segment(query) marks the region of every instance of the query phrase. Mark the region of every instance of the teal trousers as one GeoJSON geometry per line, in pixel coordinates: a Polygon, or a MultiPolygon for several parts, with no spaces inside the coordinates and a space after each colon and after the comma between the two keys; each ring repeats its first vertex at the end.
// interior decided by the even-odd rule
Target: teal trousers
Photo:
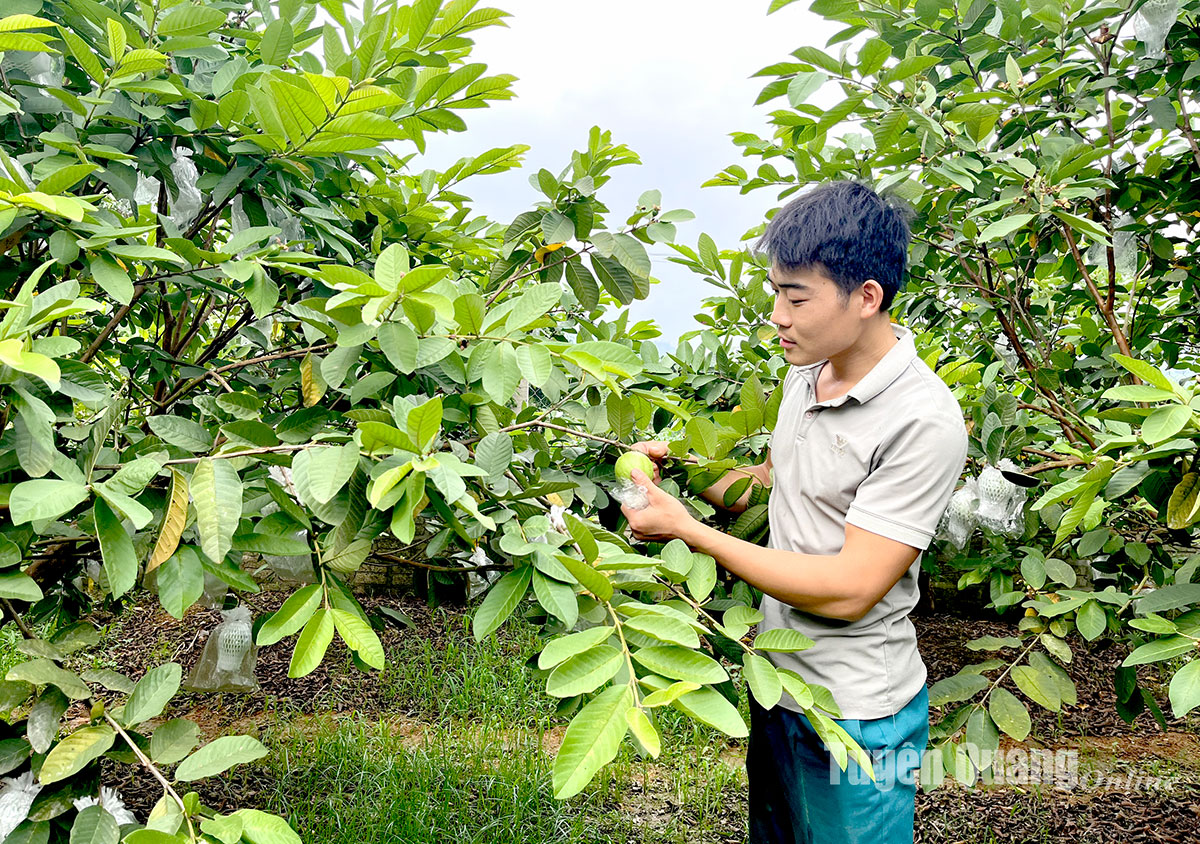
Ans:
{"type": "Polygon", "coordinates": [[[876,778],[874,783],[852,759],[844,772],[838,767],[805,716],[777,707],[766,711],[751,699],[751,727],[747,760],[749,784],[749,842],[757,844],[911,844],[914,837],[915,797],[921,758],[929,738],[928,693],[924,688],[895,715],[873,720],[846,719],[838,722],[871,756],[876,778]]]}

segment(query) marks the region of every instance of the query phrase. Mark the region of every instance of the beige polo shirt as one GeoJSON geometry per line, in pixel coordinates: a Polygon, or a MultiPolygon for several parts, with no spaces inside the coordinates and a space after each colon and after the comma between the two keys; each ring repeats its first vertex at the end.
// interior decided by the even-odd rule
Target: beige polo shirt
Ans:
{"type": "MultiPolygon", "coordinates": [[[[910,330],[892,323],[898,342],[847,394],[821,403],[815,400],[815,383],[825,361],[787,371],[777,423],[770,440],[774,480],[769,503],[770,547],[817,555],[835,555],[843,548],[846,523],[922,550],[928,547],[966,461],[967,435],[961,411],[949,388],[917,355],[910,330]]],[[[800,631],[816,643],[805,652],[768,654],[776,666],[795,670],[808,681],[830,688],[846,719],[875,719],[895,714],[922,689],[927,672],[918,652],[915,630],[907,616],[917,603],[920,555],[899,581],[860,621],[848,622],[818,617],[764,595],[760,630],[784,627],[800,631]]],[[[796,702],[785,694],[781,706],[799,712],[796,702]]]]}

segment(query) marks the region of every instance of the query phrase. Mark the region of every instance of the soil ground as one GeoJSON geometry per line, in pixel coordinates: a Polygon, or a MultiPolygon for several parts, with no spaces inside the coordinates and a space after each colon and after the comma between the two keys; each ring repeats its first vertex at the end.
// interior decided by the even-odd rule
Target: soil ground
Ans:
{"type": "MultiPolygon", "coordinates": [[[[1147,712],[1128,725],[1115,712],[1111,670],[1124,655],[1111,646],[1087,650],[1079,641],[1071,674],[1078,684],[1079,703],[1056,715],[1033,706],[1034,726],[1028,745],[1053,750],[1074,750],[1078,755],[1080,770],[1093,776],[1090,784],[1074,788],[980,786],[969,790],[952,784],[918,796],[917,843],[922,844],[1065,841],[1081,844],[1200,841],[1200,718],[1169,722],[1165,732],[1147,712]],[[1131,774],[1144,779],[1130,784],[1131,774]]],[[[263,736],[264,731],[326,729],[344,719],[363,716],[383,724],[407,746],[419,746],[434,724],[423,704],[400,697],[384,675],[356,671],[337,641],[318,670],[300,680],[286,678],[293,638],[259,650],[256,674],[262,690],[252,695],[184,694],[163,717],[187,716],[200,724],[206,739],[234,732],[263,736]]],[[[106,647],[110,667],[136,678],[152,666],[175,659],[189,672],[202,650],[208,631],[221,620],[218,611],[193,607],[182,620],[172,619],[148,596],[107,622],[106,647]]],[[[964,619],[944,613],[914,617],[930,684],[990,655],[966,649],[965,642],[982,635],[1015,635],[1015,624],[964,619]]],[[[403,672],[414,636],[436,643],[464,637],[463,612],[434,612],[414,598],[367,597],[362,602],[371,614],[386,606],[411,618],[411,627],[389,624],[380,632],[391,670],[403,672]]],[[[217,809],[257,805],[255,798],[277,787],[260,766],[243,766],[230,775],[204,782],[199,790],[205,802],[217,809]]],[[[679,809],[649,764],[617,808],[638,813],[634,821],[648,831],[646,842],[679,809]]],[[[725,798],[715,834],[695,841],[744,841],[745,778],[725,798]]],[[[144,814],[161,793],[153,780],[125,769],[119,788],[131,805],[144,814]]],[[[278,608],[288,592],[268,591],[245,597],[256,617],[278,608]]],[[[718,758],[739,771],[744,763],[744,744],[731,741],[718,758]]],[[[538,735],[546,752],[553,752],[562,736],[560,727],[538,735]]],[[[1142,679],[1152,688],[1162,680],[1150,667],[1142,679]]]]}

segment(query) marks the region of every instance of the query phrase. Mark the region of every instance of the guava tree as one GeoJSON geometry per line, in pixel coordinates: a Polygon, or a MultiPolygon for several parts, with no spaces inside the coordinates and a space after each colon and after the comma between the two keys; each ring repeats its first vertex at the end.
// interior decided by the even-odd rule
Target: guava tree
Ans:
{"type": "MultiPolygon", "coordinates": [[[[471,0],[367,4],[357,18],[339,2],[15,0],[0,23],[0,296],[0,597],[29,657],[1,681],[0,773],[21,777],[31,799],[10,840],[295,841],[285,822],[249,808],[221,816],[184,785],[267,752],[250,737],[222,737],[197,749],[198,727],[185,719],[157,722],[181,683],[180,665],[160,665],[136,681],[110,671],[73,672],[63,662],[97,641],[86,614],[92,599],[72,582],[91,560],[108,599],[120,600],[151,576],[164,610],[179,618],[201,598],[206,576],[254,592],[259,555],[301,556],[314,579],[254,627],[262,647],[295,636],[289,676],[313,672],[336,634],[367,671],[385,664],[375,625],[353,595],[352,576],[374,550],[459,571],[502,570],[473,619],[476,636],[487,636],[516,611],[544,626],[546,687],[573,717],[554,767],[554,793],[563,798],[582,790],[629,734],[642,752],[658,755],[657,710],[669,705],[734,736],[745,735],[730,669],[769,707],[787,690],[808,712],[843,765],[862,752],[831,718],[838,710],[828,691],[772,667],[759,651],[804,649],[809,642],[784,630],[748,637],[758,615],[746,586],[725,585],[712,560],[678,543],[636,550],[623,537],[606,489],[621,443],[666,430],[692,472],[716,477],[760,448],[779,405],[756,377],[738,385],[740,405],[694,390],[700,358],[661,355],[651,323],[630,324],[624,305],[649,293],[647,243],[672,241],[688,211],[665,211],[652,190],[628,216],[615,217],[598,195],[613,169],[638,157],[597,127],[560,173],[535,173],[538,201],[513,221],[496,224],[473,213],[462,182],[518,165],[524,147],[487,150],[441,172],[416,169],[411,158],[435,132],[462,130],[464,111],[510,97],[511,79],[470,61],[471,33],[506,17],[471,0]],[[76,811],[73,800],[96,793],[101,756],[148,767],[164,791],[146,825],[122,824],[101,805],[76,811]],[[61,735],[72,701],[90,710],[88,723],[61,735]],[[24,619],[53,618],[58,632],[44,640],[24,619]]],[[[732,526],[741,536],[763,538],[766,491],[742,481],[729,491],[750,501],[732,526]]]]}
{"type": "MultiPolygon", "coordinates": [[[[1190,2],[999,2],[815,0],[811,11],[844,26],[824,50],[805,45],[758,74],[769,79],[758,101],[770,104],[774,136],[733,135],[749,163],[729,166],[709,184],[777,192],[781,200],[810,184],[832,179],[860,179],[909,204],[914,212],[910,280],[895,313],[916,331],[919,350],[960,398],[972,439],[968,476],[1008,458],[1042,481],[1012,537],[980,530],[962,551],[945,545],[938,572],[957,577],[960,589],[983,584],[992,608],[1023,608],[1020,638],[975,640],[970,646],[995,656],[933,686],[930,697],[944,716],[932,732],[939,753],[927,773],[931,785],[947,771],[970,783],[990,766],[1002,731],[1020,742],[1031,732],[1027,700],[1055,711],[1076,701],[1070,666],[1075,649],[1112,639],[1130,651],[1114,678],[1118,709],[1130,721],[1147,707],[1165,725],[1165,715],[1138,677],[1138,665],[1162,663],[1173,715],[1180,719],[1200,704],[1200,556],[1197,545],[1200,394],[1196,387],[1197,183],[1200,161],[1193,123],[1200,73],[1197,4],[1190,2]]],[[[770,332],[761,328],[763,271],[741,249],[722,251],[703,237],[697,250],[680,248],[678,259],[725,291],[709,302],[702,344],[727,350],[720,373],[734,381],[762,368],[770,332]]]]}

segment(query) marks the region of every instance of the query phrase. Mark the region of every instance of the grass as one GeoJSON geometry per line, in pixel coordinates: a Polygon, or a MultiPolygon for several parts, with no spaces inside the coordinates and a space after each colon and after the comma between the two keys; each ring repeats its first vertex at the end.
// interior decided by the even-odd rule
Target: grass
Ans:
{"type": "Polygon", "coordinates": [[[263,763],[267,789],[263,808],[287,816],[307,841],[334,844],[341,842],[475,842],[479,844],[518,842],[716,842],[743,835],[744,777],[734,754],[732,763],[721,757],[730,745],[723,736],[669,709],[662,713],[663,755],[656,761],[640,759],[629,744],[584,794],[564,803],[551,795],[551,767],[563,720],[555,716],[555,702],[543,693],[544,679],[527,663],[541,648],[534,626],[513,619],[496,635],[477,643],[469,633],[469,617],[439,610],[439,635],[405,635],[382,678],[387,699],[396,701],[395,715],[276,721],[263,731],[272,752],[263,763]]]}

